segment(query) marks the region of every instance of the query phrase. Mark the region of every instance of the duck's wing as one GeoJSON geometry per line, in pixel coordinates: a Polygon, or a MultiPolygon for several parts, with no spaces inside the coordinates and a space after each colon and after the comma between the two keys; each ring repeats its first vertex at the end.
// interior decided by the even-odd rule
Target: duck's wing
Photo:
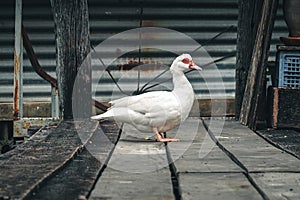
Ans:
{"type": "Polygon", "coordinates": [[[166,102],[174,101],[173,96],[170,92],[150,92],[139,95],[126,97],[124,97],[116,100],[110,101],[111,107],[105,113],[92,117],[92,119],[102,119],[109,118],[113,117],[123,121],[132,117],[135,118],[144,117],[148,116],[149,117],[153,117],[157,116],[162,109],[161,107],[164,107],[166,102]]]}
{"type": "MultiPolygon", "coordinates": [[[[127,97],[111,102],[112,106],[111,110],[113,111],[115,120],[124,122],[132,124],[136,127],[140,127],[144,126],[151,127],[163,127],[167,121],[171,120],[180,121],[180,117],[181,109],[180,105],[173,93],[165,91],[159,91],[155,92],[150,92],[135,96],[127,97]]],[[[142,130],[142,127],[137,129],[142,130]]]]}
{"type": "Polygon", "coordinates": [[[139,95],[126,97],[119,99],[111,101],[111,108],[127,108],[142,114],[153,115],[159,111],[159,110],[172,109],[172,107],[177,105],[178,103],[175,96],[170,92],[164,91],[156,91],[154,92],[150,92],[139,95]]]}
{"type": "Polygon", "coordinates": [[[169,92],[160,91],[158,92],[150,92],[135,96],[126,97],[116,100],[110,102],[112,105],[108,111],[103,114],[91,117],[94,119],[103,119],[112,118],[117,121],[122,122],[128,123],[134,125],[137,129],[142,130],[152,130],[151,127],[155,127],[160,128],[165,126],[166,121],[172,120],[176,121],[180,120],[181,108],[176,98],[173,93],[169,92]]]}

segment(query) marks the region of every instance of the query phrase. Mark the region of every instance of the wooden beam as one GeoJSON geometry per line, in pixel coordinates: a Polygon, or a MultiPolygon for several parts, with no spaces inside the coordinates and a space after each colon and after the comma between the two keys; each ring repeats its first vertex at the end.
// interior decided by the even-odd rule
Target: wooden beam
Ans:
{"type": "Polygon", "coordinates": [[[265,75],[267,62],[269,53],[270,43],[271,38],[278,4],[278,0],[265,0],[263,4],[262,10],[262,14],[258,29],[255,43],[252,55],[250,68],[248,74],[247,82],[243,99],[240,116],[240,122],[245,125],[248,125],[252,130],[256,130],[256,124],[258,109],[259,100],[262,95],[263,88],[265,80],[265,75]]]}
{"type": "Polygon", "coordinates": [[[237,55],[236,70],[236,103],[235,107],[236,107],[235,113],[236,119],[239,119],[241,106],[242,106],[243,97],[247,81],[248,72],[250,65],[252,55],[257,31],[259,22],[260,22],[263,0],[239,0],[239,12],[238,16],[237,37],[237,55]]]}
{"type": "Polygon", "coordinates": [[[76,108],[81,115],[81,117],[87,117],[91,115],[92,104],[91,97],[91,72],[89,60],[85,60],[90,51],[89,28],[88,9],[87,0],[67,0],[63,1],[59,0],[50,0],[54,18],[55,27],[57,62],[56,70],[59,94],[60,116],[63,119],[73,119],[73,107],[76,108]],[[76,90],[73,91],[75,80],[78,80],[78,84],[76,90]],[[80,67],[86,68],[80,71],[80,67]]]}
{"type": "MultiPolygon", "coordinates": [[[[217,116],[221,117],[228,116],[234,116],[235,112],[235,99],[197,99],[198,103],[198,109],[195,103],[190,113],[190,117],[204,117],[217,116]],[[212,105],[216,106],[212,109],[212,105]],[[217,106],[215,105],[219,105],[219,109],[217,106]],[[200,115],[198,114],[200,110],[200,115]]],[[[24,102],[24,117],[51,117],[51,102],[24,102]]],[[[0,103],[0,120],[8,119],[13,119],[13,103],[0,103]]],[[[102,105],[95,109],[97,113],[103,113],[102,107],[108,107],[109,105],[108,101],[96,101],[102,105]]]]}

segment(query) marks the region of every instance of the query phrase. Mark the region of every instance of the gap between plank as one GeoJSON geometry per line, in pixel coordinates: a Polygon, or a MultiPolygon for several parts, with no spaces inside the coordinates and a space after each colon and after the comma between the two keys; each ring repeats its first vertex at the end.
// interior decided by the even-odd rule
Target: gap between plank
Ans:
{"type": "Polygon", "coordinates": [[[165,143],[165,146],[166,152],[169,168],[171,175],[171,180],[173,189],[174,199],[176,200],[180,200],[182,199],[182,195],[180,186],[179,181],[179,175],[178,173],[175,165],[168,147],[167,143],[165,143]]]}
{"type": "Polygon", "coordinates": [[[202,122],[202,123],[208,133],[210,137],[215,143],[225,154],[227,156],[237,165],[243,170],[243,173],[244,175],[250,183],[256,190],[261,196],[264,200],[270,200],[270,199],[267,195],[257,184],[251,176],[248,170],[244,164],[232,153],[221,144],[214,135],[207,125],[203,119],[202,122]]]}

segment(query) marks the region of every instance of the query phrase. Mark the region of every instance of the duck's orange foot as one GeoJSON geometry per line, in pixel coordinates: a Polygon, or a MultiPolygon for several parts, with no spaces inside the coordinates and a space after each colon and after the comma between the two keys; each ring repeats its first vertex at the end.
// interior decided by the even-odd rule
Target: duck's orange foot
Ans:
{"type": "Polygon", "coordinates": [[[180,139],[170,138],[157,138],[157,141],[162,142],[178,142],[179,140],[180,139]]]}
{"type": "Polygon", "coordinates": [[[175,142],[179,141],[179,139],[171,138],[164,138],[163,135],[159,132],[157,128],[153,128],[153,131],[156,137],[156,140],[160,142],[175,142]]]}

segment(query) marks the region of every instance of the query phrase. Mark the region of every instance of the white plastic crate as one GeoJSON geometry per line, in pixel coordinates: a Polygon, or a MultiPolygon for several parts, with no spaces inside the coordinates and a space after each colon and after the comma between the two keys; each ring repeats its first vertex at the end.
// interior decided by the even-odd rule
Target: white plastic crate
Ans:
{"type": "Polygon", "coordinates": [[[277,60],[278,58],[278,69],[277,73],[278,83],[278,87],[295,87],[299,88],[300,86],[300,51],[280,51],[279,50],[277,60]]]}

